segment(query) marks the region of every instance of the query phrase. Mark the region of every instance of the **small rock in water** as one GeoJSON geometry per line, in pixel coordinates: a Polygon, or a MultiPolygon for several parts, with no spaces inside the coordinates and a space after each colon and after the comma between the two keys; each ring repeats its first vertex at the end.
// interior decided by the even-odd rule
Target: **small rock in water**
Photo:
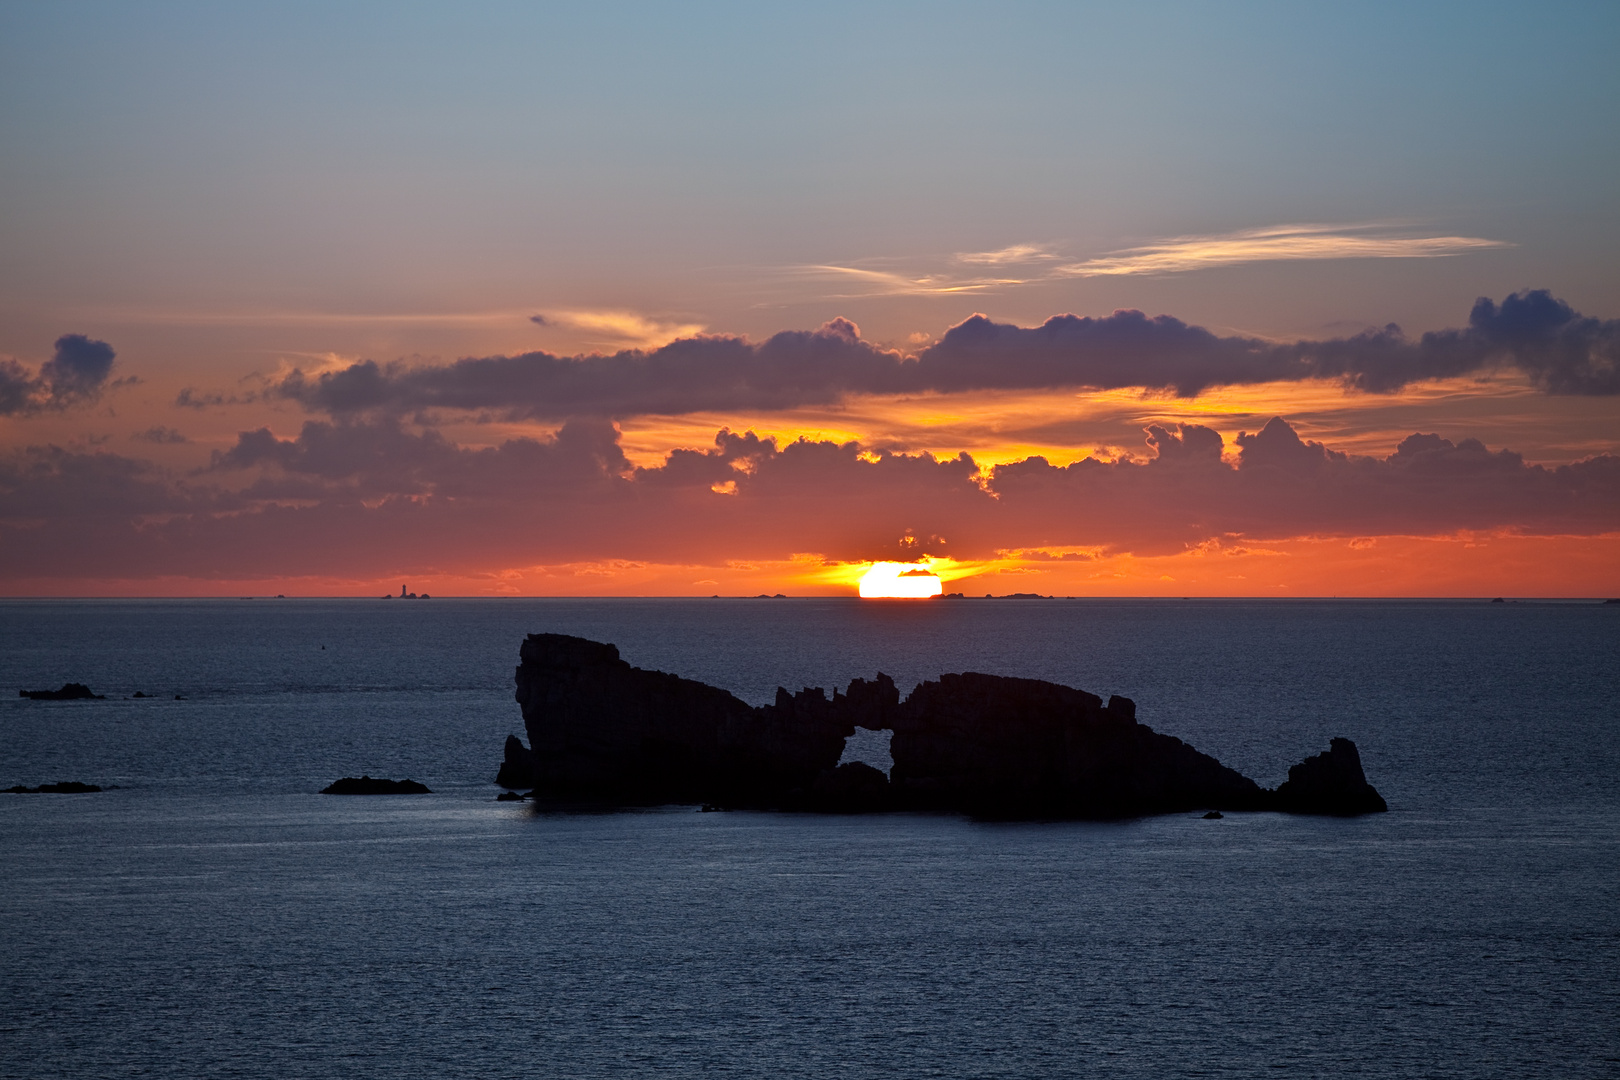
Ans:
{"type": "Polygon", "coordinates": [[[1224,816],[1220,811],[1212,810],[1203,815],[1203,819],[1206,820],[1222,819],[1224,816]]]}
{"type": "Polygon", "coordinates": [[[523,801],[525,797],[520,793],[513,791],[504,791],[497,795],[497,801],[502,802],[523,801]]]}
{"type": "Polygon", "coordinates": [[[104,700],[104,695],[95,694],[84,684],[70,682],[65,684],[58,690],[19,690],[19,696],[33,700],[78,700],[85,699],[104,700]]]}
{"type": "Polygon", "coordinates": [[[372,778],[364,774],[361,778],[347,777],[342,778],[321,791],[321,794],[350,795],[405,794],[427,794],[432,792],[425,785],[409,779],[397,780],[382,778],[372,778]]]}
{"type": "Polygon", "coordinates": [[[69,781],[42,785],[32,788],[25,787],[20,785],[4,789],[4,793],[22,794],[45,793],[70,794],[83,793],[95,793],[103,790],[100,786],[69,781]]]}
{"type": "Polygon", "coordinates": [[[1294,813],[1345,816],[1384,812],[1388,809],[1386,802],[1366,780],[1356,744],[1347,738],[1333,737],[1327,752],[1315,755],[1289,769],[1288,779],[1276,789],[1277,808],[1294,813]]]}

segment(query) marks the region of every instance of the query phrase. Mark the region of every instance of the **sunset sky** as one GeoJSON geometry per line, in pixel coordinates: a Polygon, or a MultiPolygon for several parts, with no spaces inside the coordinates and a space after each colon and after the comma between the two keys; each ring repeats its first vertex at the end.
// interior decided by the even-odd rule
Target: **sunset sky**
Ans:
{"type": "Polygon", "coordinates": [[[0,595],[380,595],[406,585],[438,595],[848,595],[876,560],[933,569],[949,592],[1153,596],[1620,596],[1620,4],[1130,4],[478,4],[0,4],[0,595]]]}

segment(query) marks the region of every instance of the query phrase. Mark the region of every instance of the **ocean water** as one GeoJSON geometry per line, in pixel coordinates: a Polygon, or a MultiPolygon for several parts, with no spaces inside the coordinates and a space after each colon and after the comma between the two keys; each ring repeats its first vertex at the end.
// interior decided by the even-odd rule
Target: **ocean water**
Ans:
{"type": "Polygon", "coordinates": [[[86,681],[107,701],[35,702],[0,695],[0,787],[74,779],[119,788],[91,796],[0,795],[0,1076],[1030,1076],[1620,1077],[1620,606],[1446,602],[1032,601],[881,603],[829,600],[437,601],[0,601],[0,693],[86,681]],[[759,704],[780,685],[833,687],[884,670],[901,686],[958,669],[1036,677],[1136,699],[1141,722],[1183,738],[1269,786],[1335,734],[1353,738],[1391,813],[1342,821],[1270,814],[1176,815],[1116,823],[987,824],[950,816],[823,817],[668,809],[570,816],[493,801],[502,740],[523,728],[510,683],[522,634],[545,629],[613,641],[630,662],[717,683],[759,704]],[[345,798],[315,794],[336,777],[363,773],[423,780],[433,796],[345,798]]]}

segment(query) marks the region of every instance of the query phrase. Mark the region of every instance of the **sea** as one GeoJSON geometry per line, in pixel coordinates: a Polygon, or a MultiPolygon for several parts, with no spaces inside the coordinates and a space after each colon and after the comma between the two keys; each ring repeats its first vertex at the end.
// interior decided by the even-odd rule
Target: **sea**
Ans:
{"type": "MultiPolygon", "coordinates": [[[[525,599],[337,600],[0,600],[0,787],[75,780],[109,789],[95,795],[0,794],[0,1077],[1207,1077],[1620,1077],[1620,606],[1588,602],[1181,600],[525,599]],[[1033,677],[1135,699],[1140,719],[1270,786],[1336,735],[1352,738],[1390,813],[1344,819],[1264,813],[1178,814],[1115,822],[988,823],[951,815],[825,816],[664,808],[563,814],[495,799],[503,739],[523,730],[512,681],[523,635],[544,630],[612,642],[630,663],[706,681],[762,704],[780,687],[835,687],[884,671],[902,688],[956,670],[1033,677]],[[429,796],[321,796],[333,779],[364,774],[425,782],[429,796]],[[30,701],[15,692],[85,682],[105,701],[30,701]]],[[[864,732],[845,753],[886,766],[885,736],[864,732]]]]}

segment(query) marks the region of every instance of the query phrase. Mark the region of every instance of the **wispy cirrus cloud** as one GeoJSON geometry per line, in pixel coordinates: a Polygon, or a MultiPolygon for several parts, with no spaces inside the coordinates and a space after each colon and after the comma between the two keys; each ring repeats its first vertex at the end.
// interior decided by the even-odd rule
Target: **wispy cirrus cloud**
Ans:
{"type": "Polygon", "coordinates": [[[1263,261],[1452,257],[1469,252],[1514,246],[1508,242],[1478,237],[1420,234],[1370,222],[1361,225],[1291,224],[1213,234],[1174,237],[1053,268],[1052,276],[1079,277],[1177,273],[1263,261]]]}
{"type": "Polygon", "coordinates": [[[1052,243],[1023,242],[988,251],[955,253],[928,266],[924,260],[868,259],[849,264],[825,264],[791,267],[786,272],[796,280],[836,282],[841,288],[827,298],[969,294],[1090,277],[1175,274],[1259,262],[1321,260],[1440,258],[1515,246],[1511,242],[1479,237],[1429,234],[1409,225],[1374,222],[1335,225],[1315,223],[1273,225],[1225,233],[1176,236],[1083,259],[1060,253],[1052,243]]]}
{"type": "Polygon", "coordinates": [[[1060,258],[1052,252],[1050,244],[1020,243],[992,251],[955,253],[953,261],[964,264],[997,266],[1053,260],[1060,258]]]}
{"type": "Polygon", "coordinates": [[[626,310],[601,310],[577,309],[545,312],[528,316],[530,321],[542,327],[562,326],[591,335],[598,335],[601,340],[587,343],[608,345],[618,348],[625,347],[655,349],[681,338],[689,338],[700,334],[707,328],[704,324],[657,318],[626,310]]]}
{"type": "Polygon", "coordinates": [[[847,298],[879,296],[968,294],[1028,283],[1029,278],[962,276],[945,273],[916,274],[854,266],[823,264],[794,267],[790,272],[801,279],[822,280],[840,284],[846,290],[830,294],[829,298],[847,298]]]}
{"type": "MultiPolygon", "coordinates": [[[[600,340],[586,343],[621,347],[656,348],[678,338],[695,336],[705,330],[705,324],[617,309],[543,310],[540,314],[532,307],[455,311],[335,311],[300,309],[237,309],[197,310],[166,308],[107,308],[85,309],[91,315],[116,322],[178,326],[419,327],[462,329],[520,326],[526,321],[545,327],[565,328],[599,336],[600,340]]],[[[287,352],[292,355],[318,358],[329,354],[287,352]]]]}

